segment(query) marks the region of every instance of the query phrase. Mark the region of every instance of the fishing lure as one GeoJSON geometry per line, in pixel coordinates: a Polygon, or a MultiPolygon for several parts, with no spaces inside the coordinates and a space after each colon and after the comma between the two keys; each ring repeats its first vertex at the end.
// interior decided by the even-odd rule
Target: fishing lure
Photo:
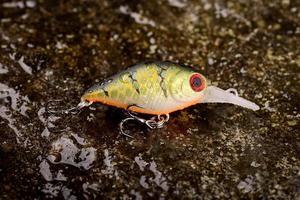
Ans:
{"type": "Polygon", "coordinates": [[[130,120],[137,120],[145,124],[151,128],[161,128],[169,119],[169,114],[174,112],[199,103],[228,103],[233,104],[253,110],[259,110],[259,106],[243,98],[238,96],[235,89],[224,90],[215,86],[211,85],[209,81],[201,74],[191,68],[185,67],[181,65],[170,62],[162,62],[154,61],[137,64],[111,77],[100,83],[96,84],[87,90],[81,97],[81,102],[78,106],[79,108],[90,105],[97,102],[128,110],[130,116],[120,122],[120,130],[122,134],[131,137],[123,131],[123,124],[130,120]],[[154,115],[152,118],[147,120],[139,117],[132,113],[140,113],[154,115]]]}

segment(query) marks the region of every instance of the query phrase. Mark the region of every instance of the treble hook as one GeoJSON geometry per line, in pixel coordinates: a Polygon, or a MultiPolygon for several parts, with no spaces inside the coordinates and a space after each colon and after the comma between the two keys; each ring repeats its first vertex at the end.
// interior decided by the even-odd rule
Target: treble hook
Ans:
{"type": "Polygon", "coordinates": [[[82,108],[90,105],[94,102],[83,102],[85,101],[80,102],[77,106],[67,109],[62,109],[61,110],[62,106],[60,106],[58,102],[62,102],[62,100],[51,100],[53,101],[48,101],[45,106],[45,112],[47,116],[46,125],[49,131],[50,130],[54,132],[60,132],[65,130],[67,129],[63,129],[59,131],[57,131],[53,128],[56,126],[52,123],[55,121],[65,115],[72,114],[78,114],[82,109],[82,108]]]}
{"type": "Polygon", "coordinates": [[[169,119],[169,114],[165,114],[165,117],[162,117],[162,115],[158,115],[153,117],[148,120],[145,119],[137,116],[132,113],[128,111],[128,115],[129,113],[130,117],[126,118],[121,121],[119,125],[120,131],[121,134],[131,138],[133,138],[134,137],[128,134],[123,130],[123,126],[125,122],[127,122],[131,120],[138,121],[146,125],[151,129],[160,128],[162,128],[164,125],[169,119]]]}

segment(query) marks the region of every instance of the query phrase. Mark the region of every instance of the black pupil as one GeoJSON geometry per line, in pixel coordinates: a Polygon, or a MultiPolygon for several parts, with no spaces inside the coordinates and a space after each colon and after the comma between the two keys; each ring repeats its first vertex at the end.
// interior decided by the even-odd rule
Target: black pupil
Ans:
{"type": "Polygon", "coordinates": [[[194,77],[193,82],[193,86],[196,87],[200,87],[201,85],[201,79],[198,77],[194,77]]]}

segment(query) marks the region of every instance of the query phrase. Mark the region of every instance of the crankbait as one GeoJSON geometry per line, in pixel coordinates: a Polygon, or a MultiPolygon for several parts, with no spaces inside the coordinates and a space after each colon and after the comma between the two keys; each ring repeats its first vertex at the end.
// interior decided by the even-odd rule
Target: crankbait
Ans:
{"type": "Polygon", "coordinates": [[[162,62],[154,61],[137,64],[111,77],[100,83],[96,84],[87,90],[81,97],[81,102],[78,106],[79,109],[97,102],[120,108],[125,109],[129,112],[130,117],[123,120],[120,124],[121,133],[130,137],[132,137],[123,131],[123,124],[129,120],[137,120],[145,124],[151,128],[159,128],[163,127],[164,123],[168,121],[170,112],[171,113],[199,103],[228,103],[233,104],[253,110],[259,110],[259,106],[243,98],[238,96],[235,89],[224,90],[210,84],[208,80],[201,74],[190,68],[170,62],[162,62]],[[139,117],[131,112],[138,113],[156,115],[148,120],[139,117]]]}

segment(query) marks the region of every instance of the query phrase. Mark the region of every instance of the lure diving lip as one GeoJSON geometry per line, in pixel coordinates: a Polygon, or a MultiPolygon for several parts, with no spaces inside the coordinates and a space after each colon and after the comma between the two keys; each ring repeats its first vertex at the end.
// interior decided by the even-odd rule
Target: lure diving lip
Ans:
{"type": "Polygon", "coordinates": [[[206,88],[205,94],[203,98],[200,103],[227,103],[236,105],[256,111],[260,109],[260,107],[256,104],[250,101],[231,93],[227,91],[212,85],[211,85],[206,88]]]}

